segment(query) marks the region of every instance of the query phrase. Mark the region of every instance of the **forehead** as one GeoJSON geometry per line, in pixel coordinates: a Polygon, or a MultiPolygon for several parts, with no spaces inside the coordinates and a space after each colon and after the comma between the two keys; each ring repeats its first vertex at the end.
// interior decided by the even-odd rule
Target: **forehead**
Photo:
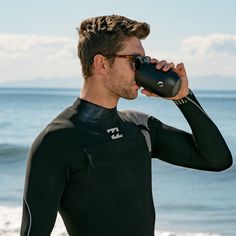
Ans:
{"type": "Polygon", "coordinates": [[[119,52],[127,55],[133,55],[131,54],[135,55],[136,54],[141,55],[145,55],[145,51],[142,45],[141,40],[136,37],[133,37],[129,38],[123,42],[123,46],[124,46],[122,50],[119,52]]]}

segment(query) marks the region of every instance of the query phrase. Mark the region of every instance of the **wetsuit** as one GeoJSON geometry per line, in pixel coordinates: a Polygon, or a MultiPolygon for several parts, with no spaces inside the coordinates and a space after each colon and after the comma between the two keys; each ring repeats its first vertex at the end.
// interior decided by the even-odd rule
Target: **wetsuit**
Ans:
{"type": "Polygon", "coordinates": [[[193,94],[175,102],[186,118],[192,130],[193,135],[166,125],[157,119],[144,113],[132,111],[119,111],[115,108],[109,109],[78,99],[47,126],[36,139],[32,146],[28,160],[25,187],[21,235],[40,236],[48,236],[52,232],[58,210],[62,217],[69,235],[74,236],[154,236],[154,229],[155,215],[152,195],[151,176],[151,158],[158,158],[164,161],[178,165],[202,170],[219,171],[228,168],[232,163],[232,156],[222,136],[216,126],[204,112],[193,94]]]}

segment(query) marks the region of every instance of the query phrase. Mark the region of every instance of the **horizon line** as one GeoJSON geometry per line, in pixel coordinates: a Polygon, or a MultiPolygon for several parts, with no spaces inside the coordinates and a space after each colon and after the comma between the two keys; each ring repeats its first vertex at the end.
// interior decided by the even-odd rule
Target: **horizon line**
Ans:
{"type": "MultiPolygon", "coordinates": [[[[0,83],[0,89],[25,89],[29,90],[33,89],[46,90],[58,90],[62,89],[67,90],[81,90],[81,87],[49,87],[40,87],[34,86],[36,87],[18,86],[2,86],[0,83]]],[[[228,88],[222,89],[214,89],[205,88],[207,89],[201,88],[189,88],[192,90],[197,91],[201,91],[208,92],[206,91],[215,92],[236,92],[236,88],[232,89],[233,88],[227,89],[228,88]]]]}

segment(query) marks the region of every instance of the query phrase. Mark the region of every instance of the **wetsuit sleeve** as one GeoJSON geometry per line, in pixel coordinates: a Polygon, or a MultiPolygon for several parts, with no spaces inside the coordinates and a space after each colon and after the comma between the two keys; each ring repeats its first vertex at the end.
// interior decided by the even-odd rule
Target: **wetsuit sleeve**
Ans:
{"type": "Polygon", "coordinates": [[[64,170],[60,155],[60,146],[56,140],[48,135],[41,133],[32,146],[28,160],[26,173],[23,206],[23,210],[21,230],[20,236],[49,236],[53,228],[55,222],[60,201],[63,191],[65,183],[65,179],[64,170]]]}
{"type": "Polygon", "coordinates": [[[215,171],[220,171],[226,169],[232,165],[232,157],[228,147],[225,141],[217,127],[204,111],[191,91],[188,96],[180,100],[174,101],[184,115],[190,126],[192,131],[192,134],[186,132],[167,125],[152,117],[148,118],[148,125],[151,139],[152,149],[152,157],[157,158],[169,163],[185,167],[204,170],[215,171]]]}

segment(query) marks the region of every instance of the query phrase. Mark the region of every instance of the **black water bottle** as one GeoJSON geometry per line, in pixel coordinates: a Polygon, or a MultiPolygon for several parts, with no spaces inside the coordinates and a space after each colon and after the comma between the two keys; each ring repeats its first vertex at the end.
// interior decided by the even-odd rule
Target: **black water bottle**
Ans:
{"type": "Polygon", "coordinates": [[[137,85],[142,87],[158,95],[159,96],[167,98],[169,97],[173,97],[177,94],[180,89],[182,80],[181,79],[176,72],[175,72],[171,69],[167,71],[159,70],[156,69],[156,64],[149,63],[142,60],[142,59],[138,58],[135,62],[135,78],[137,85]]]}

